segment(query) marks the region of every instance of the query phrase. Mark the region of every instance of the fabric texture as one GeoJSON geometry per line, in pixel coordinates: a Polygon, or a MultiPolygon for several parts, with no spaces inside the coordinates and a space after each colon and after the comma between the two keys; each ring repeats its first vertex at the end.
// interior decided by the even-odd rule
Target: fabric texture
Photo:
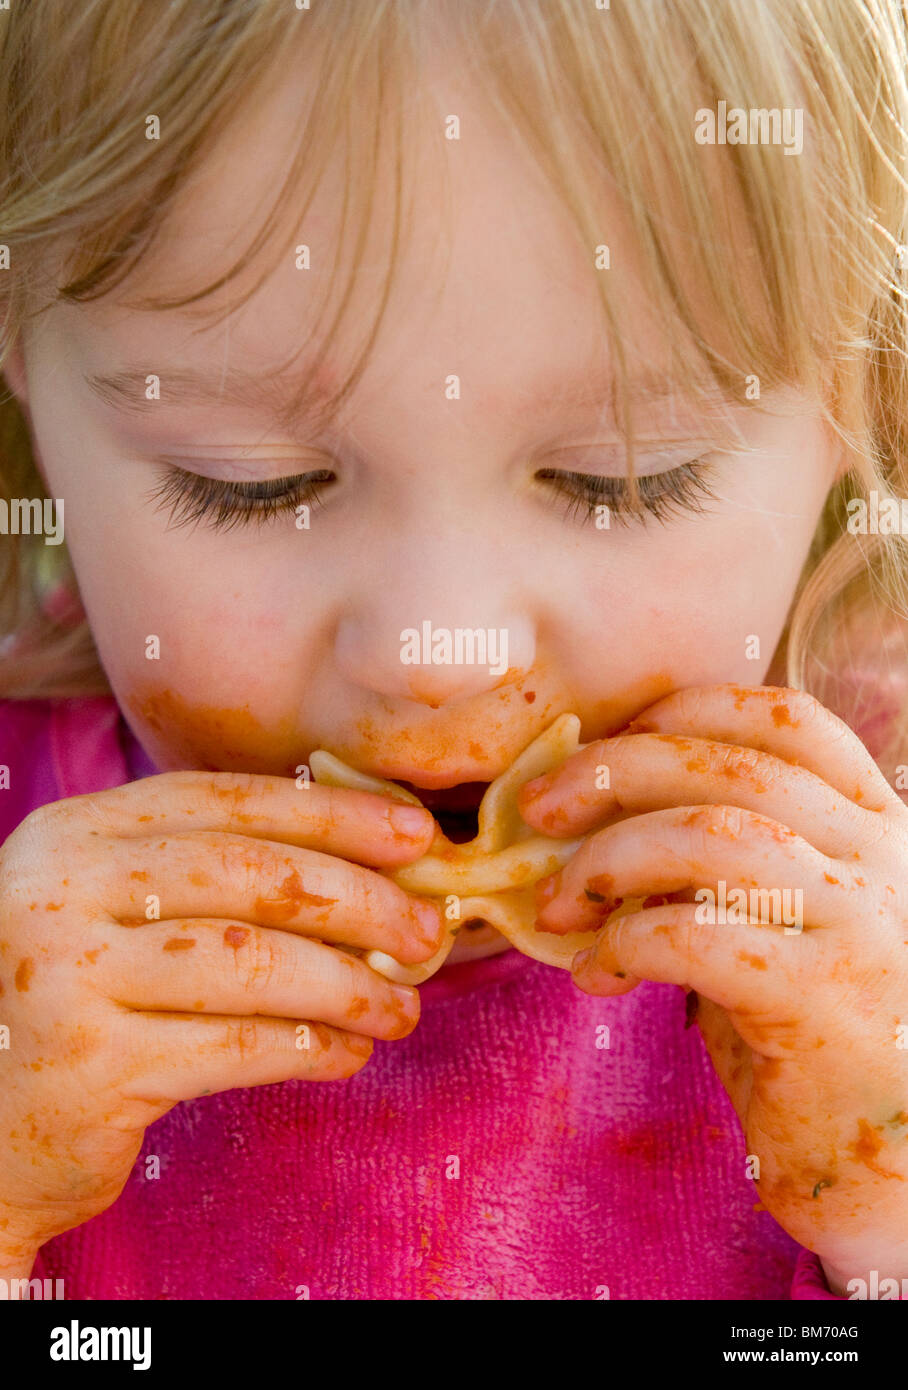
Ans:
{"type": "MultiPolygon", "coordinates": [[[[685,995],[676,987],[646,983],[619,999],[594,999],[575,989],[568,975],[509,950],[498,957],[448,966],[422,987],[422,1020],[409,1038],[377,1044],[361,1073],[343,1082],[290,1082],[227,1092],[179,1104],[151,1127],[123,1193],[107,1212],[44,1245],[34,1275],[64,1279],[67,1299],[831,1299],[818,1259],[800,1248],[760,1205],[758,1190],[745,1176],[745,1146],[740,1126],[696,1028],[685,1028],[685,995]],[[160,1159],[160,1177],[147,1178],[149,1156],[160,1159]]],[[[0,841],[36,806],[116,786],[155,771],[110,698],[0,704],[0,761],[10,767],[10,789],[0,792],[0,841]]]]}

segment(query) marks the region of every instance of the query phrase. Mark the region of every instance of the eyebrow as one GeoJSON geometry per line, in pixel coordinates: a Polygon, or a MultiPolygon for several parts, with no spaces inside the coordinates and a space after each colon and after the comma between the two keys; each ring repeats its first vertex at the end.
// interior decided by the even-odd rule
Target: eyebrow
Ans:
{"type": "Polygon", "coordinates": [[[88,388],[106,404],[139,417],[147,417],[166,403],[187,407],[236,404],[268,412],[274,421],[289,424],[311,417],[327,403],[327,393],[317,380],[314,371],[299,369],[292,380],[237,368],[210,370],[181,367],[156,372],[149,368],[133,367],[110,373],[91,373],[83,375],[88,388]],[[161,398],[157,400],[146,398],[148,376],[157,376],[160,380],[161,398]]]}
{"type": "MultiPolygon", "coordinates": [[[[586,374],[576,374],[562,383],[542,385],[539,389],[526,392],[521,401],[521,410],[528,415],[543,414],[557,408],[579,409],[598,406],[611,417],[615,417],[618,400],[618,383],[612,371],[603,370],[586,374]]],[[[728,398],[717,386],[708,388],[696,398],[679,388],[664,371],[646,368],[627,376],[627,398],[632,407],[646,406],[653,409],[673,404],[690,407],[695,405],[729,403],[728,398]]]]}
{"type": "MultiPolygon", "coordinates": [[[[323,413],[329,398],[314,369],[299,368],[292,378],[235,368],[212,370],[178,367],[160,373],[139,366],[108,373],[85,374],[84,379],[90,390],[106,404],[138,417],[147,417],[166,403],[185,407],[235,404],[267,412],[274,422],[287,426],[299,425],[323,413]],[[161,384],[161,400],[146,398],[147,376],[159,376],[161,384]]],[[[559,381],[550,374],[518,397],[518,407],[523,418],[538,419],[556,410],[600,409],[602,419],[616,419],[617,387],[614,375],[606,368],[594,372],[576,373],[559,381]]],[[[628,397],[631,405],[656,410],[673,404],[691,406],[690,394],[680,391],[665,372],[647,368],[628,376],[628,397]]],[[[719,388],[705,393],[696,404],[730,404],[719,388]]]]}

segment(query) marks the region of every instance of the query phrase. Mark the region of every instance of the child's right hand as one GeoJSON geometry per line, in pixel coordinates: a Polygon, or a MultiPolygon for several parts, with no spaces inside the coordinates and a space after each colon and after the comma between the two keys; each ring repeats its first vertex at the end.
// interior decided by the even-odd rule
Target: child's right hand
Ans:
{"type": "Polygon", "coordinates": [[[183,1098],[288,1079],[329,1080],[349,1077],[366,1064],[376,1038],[397,1039],[411,1032],[419,1018],[418,990],[393,985],[333,943],[383,950],[406,964],[426,961],[439,947],[444,928],[436,905],[409,895],[371,868],[393,869],[421,857],[433,839],[434,823],[429,812],[365,793],[310,785],[300,790],[291,779],[228,773],[176,772],[44,806],[27,817],[0,849],[0,1022],[10,1029],[9,1050],[0,1050],[0,1272],[28,1273],[39,1245],[105,1210],[120,1194],[142,1145],[145,1128],[183,1098]],[[161,920],[146,919],[157,898],[161,920]]]}

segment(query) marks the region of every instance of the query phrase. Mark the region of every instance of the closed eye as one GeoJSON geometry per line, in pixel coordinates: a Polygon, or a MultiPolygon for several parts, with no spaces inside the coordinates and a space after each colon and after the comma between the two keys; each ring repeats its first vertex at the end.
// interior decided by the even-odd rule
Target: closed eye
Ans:
{"type": "Polygon", "coordinates": [[[170,510],[168,529],[197,524],[203,521],[217,531],[248,524],[265,524],[283,513],[294,513],[303,505],[320,506],[323,489],[337,481],[334,470],[318,469],[303,474],[251,482],[242,482],[217,479],[168,465],[160,484],[151,494],[151,500],[170,510]]]}
{"type": "Polygon", "coordinates": [[[638,521],[644,526],[650,516],[663,524],[679,514],[700,514],[707,510],[706,503],[717,498],[709,483],[716,466],[704,458],[697,458],[665,472],[636,476],[638,500],[635,505],[627,478],[583,473],[546,467],[535,471],[535,479],[546,484],[566,499],[565,515],[571,517],[581,514],[583,522],[606,516],[626,526],[638,521]]]}

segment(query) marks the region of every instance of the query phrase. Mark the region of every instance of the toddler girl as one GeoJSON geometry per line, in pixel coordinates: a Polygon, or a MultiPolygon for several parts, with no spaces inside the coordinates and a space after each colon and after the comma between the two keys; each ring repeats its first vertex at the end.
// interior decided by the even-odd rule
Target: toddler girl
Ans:
{"type": "Polygon", "coordinates": [[[0,17],[0,246],[3,548],[0,695],[0,1275],[60,1278],[73,1299],[846,1299],[874,1269],[894,1290],[908,1275],[908,812],[903,805],[905,538],[879,520],[906,487],[905,164],[908,105],[905,16],[886,0],[499,0],[478,6],[434,0],[15,1],[0,17]],[[561,971],[516,951],[489,925],[464,924],[446,966],[421,986],[394,986],[362,958],[377,949],[410,966],[432,958],[447,927],[439,900],[405,892],[390,875],[427,852],[437,823],[469,839],[483,789],[563,712],[579,715],[584,749],[520,794],[528,825],[581,846],[538,890],[540,931],[597,930],[593,951],[561,971]],[[314,748],[418,793],[424,808],[307,778],[314,748]],[[502,662],[402,657],[405,634],[484,633],[502,662]]]}

